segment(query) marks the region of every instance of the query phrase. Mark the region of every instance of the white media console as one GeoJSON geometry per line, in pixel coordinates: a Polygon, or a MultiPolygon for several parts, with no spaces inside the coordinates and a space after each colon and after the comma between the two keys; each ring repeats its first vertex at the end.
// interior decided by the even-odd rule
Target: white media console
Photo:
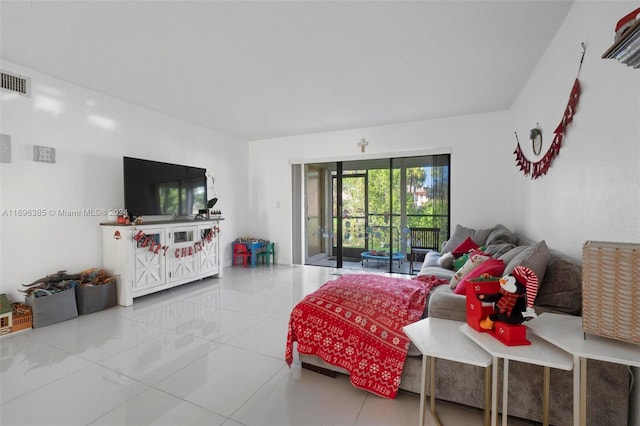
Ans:
{"type": "Polygon", "coordinates": [[[117,277],[117,304],[124,306],[132,305],[134,298],[170,288],[211,276],[223,276],[220,261],[219,226],[221,218],[210,220],[166,221],[127,225],[115,223],[102,223],[103,259],[103,268],[117,277]]]}

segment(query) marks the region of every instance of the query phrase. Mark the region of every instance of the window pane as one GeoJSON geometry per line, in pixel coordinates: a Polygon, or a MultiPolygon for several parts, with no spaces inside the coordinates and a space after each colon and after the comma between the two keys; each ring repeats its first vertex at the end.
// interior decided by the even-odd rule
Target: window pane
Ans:
{"type": "Polygon", "coordinates": [[[332,218],[327,218],[326,229],[327,242],[332,243],[325,251],[329,259],[342,259],[348,262],[357,262],[358,267],[372,267],[388,269],[393,272],[407,272],[409,227],[434,227],[439,229],[439,245],[449,237],[449,173],[450,155],[444,155],[408,157],[389,159],[375,159],[357,160],[339,163],[324,163],[320,165],[331,175],[325,182],[333,187],[326,190],[326,212],[331,214],[332,218]],[[389,254],[394,253],[393,262],[386,261],[365,263],[361,262],[361,254],[366,251],[377,251],[389,254]],[[342,194],[337,193],[337,170],[342,170],[342,194]],[[337,203],[339,197],[343,207],[338,212],[337,203]]]}

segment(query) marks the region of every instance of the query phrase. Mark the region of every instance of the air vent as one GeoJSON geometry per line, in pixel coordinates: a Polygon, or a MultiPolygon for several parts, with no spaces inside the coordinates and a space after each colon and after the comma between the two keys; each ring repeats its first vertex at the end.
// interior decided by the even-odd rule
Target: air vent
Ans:
{"type": "Polygon", "coordinates": [[[1,73],[1,88],[5,90],[25,96],[30,97],[30,78],[25,77],[2,70],[1,73]]]}

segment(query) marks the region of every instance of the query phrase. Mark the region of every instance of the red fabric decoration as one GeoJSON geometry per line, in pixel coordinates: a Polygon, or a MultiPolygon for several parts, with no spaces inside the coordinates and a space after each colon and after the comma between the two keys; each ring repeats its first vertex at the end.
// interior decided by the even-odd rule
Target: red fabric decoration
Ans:
{"type": "Polygon", "coordinates": [[[569,100],[564,112],[563,118],[554,132],[555,136],[546,154],[541,159],[536,162],[532,162],[526,158],[518,142],[514,153],[516,157],[516,164],[526,177],[530,175],[532,179],[536,179],[546,174],[552,162],[559,153],[567,126],[572,122],[581,92],[579,80],[576,78],[570,94],[569,100]]]}

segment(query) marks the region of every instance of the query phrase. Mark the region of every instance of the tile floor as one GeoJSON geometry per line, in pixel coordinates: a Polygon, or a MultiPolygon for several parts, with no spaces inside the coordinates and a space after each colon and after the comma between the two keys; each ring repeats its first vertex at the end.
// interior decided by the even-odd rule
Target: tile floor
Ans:
{"type": "MultiPolygon", "coordinates": [[[[230,267],[224,269],[224,277],[204,280],[136,299],[133,306],[113,308],[42,328],[26,330],[0,338],[0,425],[198,425],[415,425],[418,421],[419,397],[402,391],[395,400],[386,400],[352,387],[345,375],[334,379],[302,369],[296,362],[291,369],[283,362],[288,318],[292,305],[340,271],[322,267],[273,265],[254,268],[230,267]]],[[[446,426],[482,424],[482,412],[457,405],[437,402],[441,419],[446,426]]]]}
{"type": "MultiPolygon", "coordinates": [[[[384,261],[368,260],[360,261],[343,260],[343,269],[363,269],[373,273],[383,273],[389,271],[389,263],[384,261]]],[[[395,273],[409,275],[410,262],[406,260],[400,263],[395,260],[392,265],[393,267],[392,271],[395,273]]],[[[326,258],[308,262],[307,265],[320,266],[334,268],[337,262],[335,258],[326,258]]],[[[413,275],[417,275],[422,262],[413,263],[413,275]]]]}

